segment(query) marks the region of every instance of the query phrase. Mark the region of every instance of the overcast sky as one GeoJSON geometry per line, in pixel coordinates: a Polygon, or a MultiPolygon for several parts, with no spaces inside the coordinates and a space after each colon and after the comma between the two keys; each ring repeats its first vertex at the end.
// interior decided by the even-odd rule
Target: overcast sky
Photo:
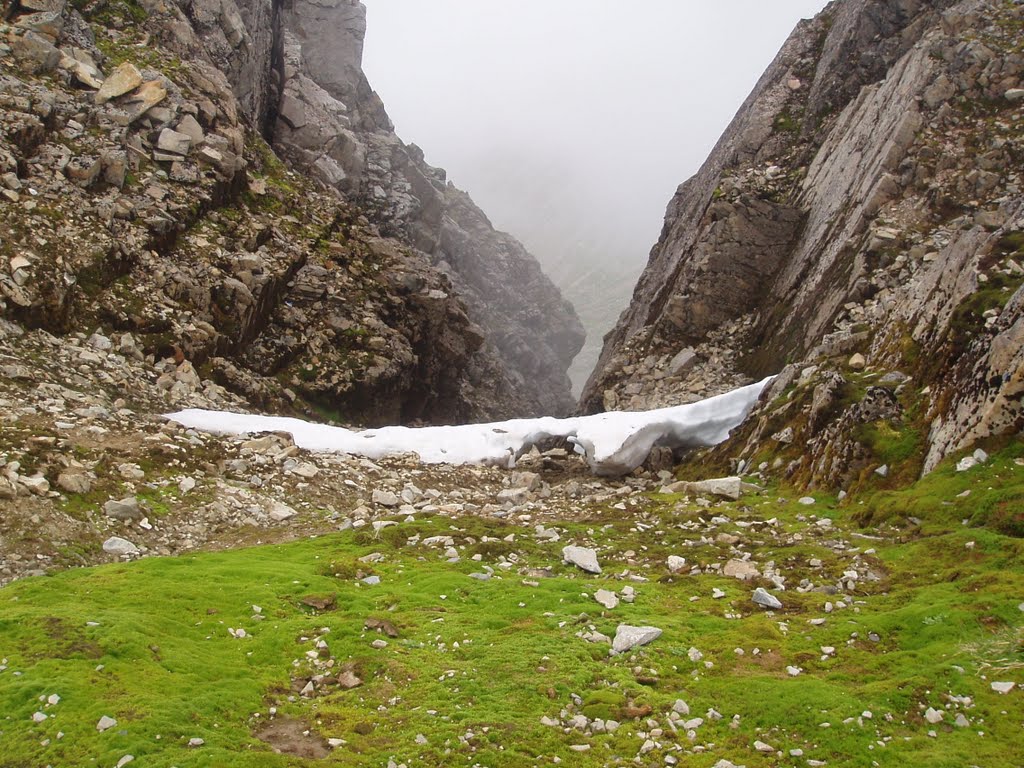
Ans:
{"type": "Polygon", "coordinates": [[[428,162],[448,169],[450,179],[469,192],[497,226],[518,236],[547,264],[555,266],[587,256],[596,263],[643,265],[659,233],[666,205],[677,185],[697,170],[720,134],[800,18],[811,16],[825,6],[825,0],[632,0],[364,0],[369,10],[364,66],[371,83],[382,97],[402,139],[424,148],[428,162]]]}

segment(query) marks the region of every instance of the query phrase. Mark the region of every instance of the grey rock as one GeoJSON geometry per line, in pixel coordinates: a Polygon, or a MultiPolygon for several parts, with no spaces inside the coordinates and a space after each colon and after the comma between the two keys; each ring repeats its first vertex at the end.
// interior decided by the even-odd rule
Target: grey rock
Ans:
{"type": "Polygon", "coordinates": [[[187,136],[191,139],[191,147],[196,147],[203,143],[205,136],[204,130],[194,116],[190,115],[185,115],[179,122],[176,127],[176,131],[187,136]]]}
{"type": "Polygon", "coordinates": [[[132,496],[117,500],[109,500],[103,505],[104,513],[109,517],[123,521],[132,521],[141,519],[144,515],[137,498],[132,496]]]}
{"type": "Polygon", "coordinates": [[[618,606],[619,602],[618,596],[614,592],[607,590],[601,589],[594,592],[594,599],[605,608],[611,610],[618,606]]]}
{"type": "Polygon", "coordinates": [[[89,493],[92,487],[91,481],[88,475],[83,471],[64,470],[58,475],[57,484],[61,489],[70,493],[83,494],[89,493]]]}
{"type": "Polygon", "coordinates": [[[755,564],[749,561],[732,559],[727,562],[723,569],[723,574],[728,577],[736,578],[743,581],[760,577],[760,572],[755,564]]]}
{"type": "Polygon", "coordinates": [[[271,502],[270,508],[267,515],[273,520],[277,522],[283,522],[297,516],[298,512],[293,508],[286,504],[275,500],[271,502]]]}
{"type": "Polygon", "coordinates": [[[743,484],[740,477],[729,477],[712,479],[694,482],[679,482],[667,487],[671,492],[695,495],[717,496],[737,501],[743,494],[743,484]]]}
{"type": "Polygon", "coordinates": [[[103,82],[94,97],[97,104],[103,104],[112,99],[119,97],[136,89],[143,83],[143,76],[136,66],[130,62],[124,62],[115,68],[103,82]]]}
{"type": "Polygon", "coordinates": [[[388,490],[374,489],[371,499],[373,503],[388,507],[398,507],[401,503],[401,498],[396,494],[388,490]]]}
{"type": "Polygon", "coordinates": [[[22,35],[14,37],[10,40],[10,47],[11,53],[21,68],[33,74],[41,74],[53,71],[61,61],[60,51],[45,37],[35,32],[27,32],[22,35]]]}
{"type": "Polygon", "coordinates": [[[141,551],[132,542],[120,537],[111,537],[104,541],[102,547],[105,552],[118,556],[138,555],[141,551]]]}
{"type": "Polygon", "coordinates": [[[612,643],[612,652],[617,653],[624,653],[634,648],[648,644],[659,638],[662,634],[662,629],[650,626],[634,626],[622,624],[617,627],[615,636],[612,643]]]}
{"type": "Polygon", "coordinates": [[[192,140],[189,135],[168,128],[164,128],[158,136],[157,147],[162,151],[184,156],[187,155],[191,147],[192,140]]]}
{"type": "Polygon", "coordinates": [[[782,609],[782,603],[775,597],[762,588],[758,587],[754,592],[752,596],[753,602],[758,605],[767,609],[776,610],[782,609]]]}
{"type": "Polygon", "coordinates": [[[563,558],[565,562],[576,566],[582,570],[594,574],[598,574],[602,573],[595,549],[576,546],[565,546],[562,551],[563,558]]]}

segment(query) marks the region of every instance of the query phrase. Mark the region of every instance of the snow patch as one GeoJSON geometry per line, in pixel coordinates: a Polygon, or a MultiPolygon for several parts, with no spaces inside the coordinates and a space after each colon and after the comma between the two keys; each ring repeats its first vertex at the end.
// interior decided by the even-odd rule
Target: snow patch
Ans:
{"type": "Polygon", "coordinates": [[[372,459],[410,453],[417,454],[424,463],[485,464],[514,468],[516,459],[535,444],[549,438],[567,438],[584,457],[596,475],[625,475],[643,463],[656,444],[674,448],[695,448],[715,445],[725,440],[731,430],[743,422],[771,377],[761,382],[692,404],[641,412],[613,412],[561,419],[547,417],[482,424],[415,428],[396,426],[356,431],[289,418],[189,409],[165,416],[186,427],[213,433],[236,435],[269,432],[290,432],[297,446],[310,451],[361,455],[372,459]]]}

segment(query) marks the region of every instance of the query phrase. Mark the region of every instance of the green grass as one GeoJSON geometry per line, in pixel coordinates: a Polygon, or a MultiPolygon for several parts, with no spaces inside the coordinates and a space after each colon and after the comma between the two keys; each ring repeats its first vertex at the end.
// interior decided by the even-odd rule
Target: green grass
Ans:
{"type": "Polygon", "coordinates": [[[676,496],[651,496],[640,509],[647,531],[618,509],[595,509],[587,522],[566,524],[561,543],[537,542],[526,528],[491,519],[431,517],[374,532],[365,528],[289,544],[107,566],[24,580],[0,591],[0,753],[0,765],[113,765],[127,753],[146,766],[300,766],[314,761],[276,754],[256,736],[271,707],[324,737],[346,740],[321,762],[326,765],[493,766],[569,765],[586,767],[632,762],[654,717],[666,732],[640,765],[662,765],[664,754],[675,754],[683,765],[709,766],[722,757],[752,767],[791,763],[754,752],[755,739],[842,766],[1009,766],[1024,762],[1024,694],[997,695],[988,688],[990,679],[1024,681],[1022,541],[983,526],[985,514],[1024,486],[1019,440],[972,474],[943,469],[910,488],[838,503],[826,495],[807,508],[779,489],[710,510],[684,507],[676,496]],[[768,616],[749,602],[753,585],[712,574],[668,576],[662,563],[670,552],[703,566],[729,557],[725,544],[684,545],[702,535],[694,525],[725,514],[716,531],[738,534],[760,565],[772,561],[787,578],[783,612],[768,616]],[[795,590],[802,577],[833,586],[854,557],[830,546],[837,534],[809,533],[808,514],[831,518],[851,546],[860,546],[858,568],[876,573],[847,595],[795,590]],[[665,634],[643,650],[618,658],[574,635],[589,626],[612,636],[618,622],[657,625],[665,634]],[[307,656],[319,637],[327,643],[334,671],[350,667],[366,684],[351,691],[332,686],[311,700],[297,694],[314,671],[307,656]],[[868,507],[889,525],[897,508],[927,520],[912,536],[901,526],[879,540],[857,541],[851,517],[868,507]],[[623,722],[617,733],[589,735],[540,724],[564,710],[623,722]],[[565,542],[597,541],[605,574],[589,577],[559,562],[565,542]],[[952,728],[955,707],[938,727],[923,722],[921,705],[942,708],[945,694],[973,697],[970,728],[952,728]],[[678,697],[689,702],[692,717],[705,717],[694,742],[667,729],[667,714],[678,697]],[[620,591],[628,583],[637,589],[636,601],[605,612],[588,596],[601,587],[620,591]],[[462,560],[449,564],[440,549],[409,541],[436,535],[454,536],[462,560]],[[553,578],[533,578],[497,566],[513,552],[524,566],[553,568],[553,578]],[[396,639],[363,628],[367,618],[387,619],[399,630],[396,639]],[[334,596],[335,608],[317,613],[301,602],[307,596],[334,596]],[[961,524],[968,506],[955,497],[963,485],[977,505],[972,525],[961,524]],[[776,537],[740,524],[777,519],[776,537]],[[487,564],[501,577],[482,582],[468,577],[487,564]],[[117,727],[99,734],[94,726],[103,714],[117,718],[117,727]],[[39,698],[59,693],[59,704],[44,708],[39,698]],[[359,579],[372,572],[383,583],[367,587],[359,579]],[[375,551],[385,557],[369,565],[358,559],[375,551]],[[39,710],[52,716],[39,725],[30,718],[39,710]],[[248,638],[232,637],[228,628],[245,628],[248,638]],[[697,663],[687,656],[692,646],[704,653],[697,663]],[[835,646],[835,656],[822,658],[821,646],[835,646]],[[788,664],[804,668],[799,677],[787,675],[788,664]],[[825,602],[848,604],[827,615],[825,602]],[[721,601],[709,597],[716,586],[727,593],[721,601]],[[195,736],[206,741],[200,749],[186,746],[195,736]],[[624,581],[625,571],[649,580],[624,581]],[[706,719],[710,707],[723,719],[706,719]]]}

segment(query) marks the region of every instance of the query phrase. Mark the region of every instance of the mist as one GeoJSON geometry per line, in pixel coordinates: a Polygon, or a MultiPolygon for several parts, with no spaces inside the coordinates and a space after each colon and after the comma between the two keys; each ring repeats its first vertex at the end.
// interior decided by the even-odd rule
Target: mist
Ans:
{"type": "Polygon", "coordinates": [[[431,164],[446,168],[453,183],[468,191],[497,227],[513,234],[529,248],[580,314],[590,338],[570,372],[577,392],[596,362],[602,338],[628,303],[635,282],[661,229],[665,208],[677,186],[695,172],[798,21],[823,9],[826,0],[723,0],[714,4],[669,0],[457,0],[364,0],[369,14],[363,66],[404,140],[421,146],[431,164]]]}

